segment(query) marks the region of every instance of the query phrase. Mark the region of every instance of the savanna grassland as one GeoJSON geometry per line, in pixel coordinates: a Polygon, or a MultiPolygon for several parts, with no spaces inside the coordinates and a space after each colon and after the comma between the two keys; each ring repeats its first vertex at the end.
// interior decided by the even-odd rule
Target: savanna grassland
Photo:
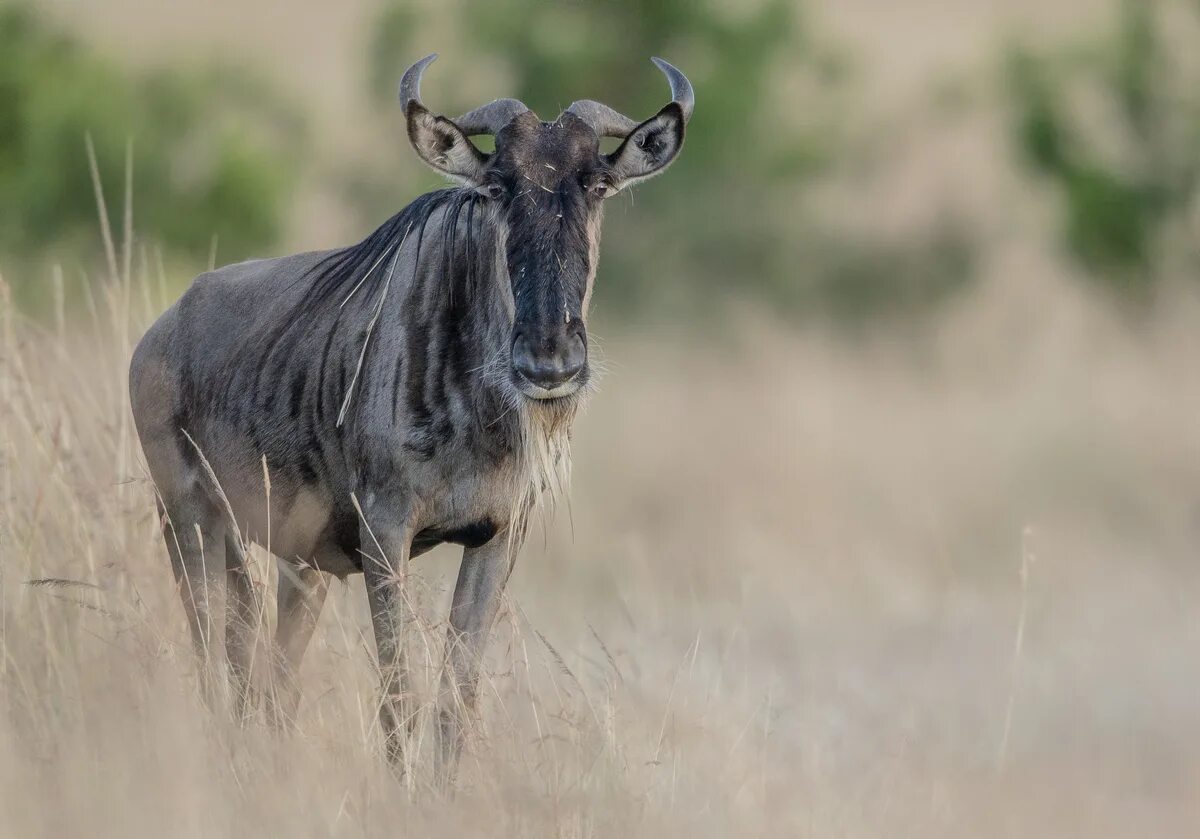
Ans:
{"type": "MultiPolygon", "coordinates": [[[[189,274],[135,235],[146,209],[120,214],[121,171],[103,171],[114,229],[66,252],[48,244],[16,261],[0,255],[0,837],[424,836],[507,837],[1190,837],[1200,820],[1200,297],[1193,286],[1200,203],[1185,204],[1162,225],[1174,250],[1139,296],[1104,287],[1062,240],[1068,192],[1019,161],[1011,103],[996,78],[1008,32],[1062,39],[1071,62],[1108,0],[812,2],[812,21],[848,43],[857,96],[846,108],[848,142],[828,171],[778,182],[770,207],[785,239],[799,238],[816,218],[858,249],[916,242],[928,225],[948,217],[969,231],[971,279],[917,308],[885,305],[858,322],[771,304],[741,252],[700,259],[705,236],[664,241],[661,273],[613,270],[619,246],[655,226],[645,221],[671,189],[703,220],[684,165],[611,206],[591,334],[604,375],[575,432],[572,494],[533,533],[517,565],[489,653],[479,715],[452,800],[432,784],[432,715],[456,553],[442,547],[413,563],[418,617],[410,637],[422,710],[403,780],[388,771],[377,726],[374,650],[361,578],[334,585],[300,675],[304,694],[294,732],[206,707],[127,402],[127,360],[142,331],[180,292],[189,274]],[[605,296],[658,279],[682,293],[633,318],[605,296]],[[711,261],[718,285],[698,287],[680,266],[711,261]],[[701,317],[670,302],[713,297],[701,317]]],[[[311,142],[277,252],[350,242],[372,228],[344,206],[374,184],[340,178],[352,162],[400,193],[419,176],[395,112],[388,124],[363,80],[362,57],[382,3],[298,4],[269,0],[161,4],[43,0],[42,7],[122,65],[184,66],[198,55],[228,54],[275,79],[311,120],[311,142]]],[[[446,53],[428,92],[487,101],[513,76],[457,57],[463,4],[415,3],[416,42],[446,53]]],[[[1124,151],[1095,87],[1062,100],[1104,156],[1124,151]]],[[[786,45],[763,96],[795,104],[790,116],[820,122],[786,45]]],[[[814,237],[769,264],[785,287],[815,274],[814,237]]],[[[670,42],[696,76],[701,130],[714,55],[670,42]]],[[[251,552],[270,633],[275,579],[264,552],[251,552]]],[[[900,284],[900,259],[865,260],[873,288],[900,284]]],[[[722,26],[770,3],[712,3],[722,26]]],[[[761,164],[758,122],[733,158],[761,164]]],[[[1191,56],[1190,30],[1168,27],[1191,56]]]]}
{"type": "MultiPolygon", "coordinates": [[[[574,493],[521,557],[490,656],[481,717],[452,803],[435,793],[427,769],[428,725],[419,726],[413,772],[401,783],[386,770],[375,729],[373,649],[360,581],[335,586],[302,673],[305,695],[296,733],[278,734],[257,719],[241,728],[197,700],[194,663],[126,404],[124,380],[131,342],[162,303],[159,286],[138,280],[97,283],[79,318],[36,323],[5,303],[0,391],[0,583],[0,834],[7,836],[307,835],[656,836],[1055,836],[1184,835],[1198,817],[1197,536],[1199,382],[1191,372],[1200,307],[1185,297],[1130,322],[1052,277],[985,287],[924,333],[901,331],[853,347],[841,337],[794,336],[751,316],[718,342],[660,333],[611,337],[603,344],[607,377],[577,431],[574,493]]],[[[412,636],[431,699],[454,557],[440,549],[417,563],[421,623],[412,636]]],[[[271,570],[259,551],[254,565],[269,602],[271,570]]]]}

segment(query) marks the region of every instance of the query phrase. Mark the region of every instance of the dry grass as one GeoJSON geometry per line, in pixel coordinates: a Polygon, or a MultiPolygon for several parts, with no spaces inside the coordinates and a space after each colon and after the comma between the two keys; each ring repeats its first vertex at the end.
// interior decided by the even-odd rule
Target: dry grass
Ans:
{"type": "MultiPolygon", "coordinates": [[[[793,335],[749,317],[727,339],[698,342],[656,331],[606,340],[607,379],[577,430],[573,504],[524,551],[493,646],[481,716],[455,800],[449,804],[429,786],[427,715],[407,783],[394,780],[379,754],[371,641],[361,581],[334,586],[301,676],[305,694],[296,734],[278,735],[257,722],[241,729],[197,701],[195,667],[126,407],[125,369],[132,342],[165,300],[157,279],[67,288],[69,314],[38,327],[0,298],[0,837],[250,835],[1069,837],[1189,835],[1200,820],[1200,453],[1199,304],[1183,295],[1132,323],[1115,318],[1034,257],[988,253],[990,281],[936,323],[855,346],[816,334],[793,335]]],[[[361,118],[352,48],[368,6],[322,7],[280,21],[277,0],[150,6],[142,2],[56,3],[66,16],[119,52],[225,49],[256,57],[305,93],[336,148],[361,118]]],[[[921,14],[860,0],[816,5],[835,28],[876,56],[875,97],[902,112],[930,75],[989,57],[1000,16],[1070,30],[1097,2],[920,2],[921,14]]],[[[1045,219],[1023,213],[1028,184],[1009,185],[993,133],[971,131],[890,156],[900,174],[877,194],[843,190],[886,221],[911,218],[945,180],[1037,249],[1045,219]]],[[[438,666],[454,556],[442,550],[416,562],[422,623],[414,638],[427,689],[438,666]]],[[[306,246],[339,237],[321,213],[293,234],[306,246]]],[[[109,274],[124,274],[127,249],[109,246],[109,274]]],[[[267,564],[255,553],[264,590],[272,590],[267,564]]]]}
{"type": "MultiPolygon", "coordinates": [[[[427,733],[418,738],[414,773],[402,784],[385,770],[374,725],[375,682],[361,581],[335,586],[302,675],[305,693],[296,734],[277,735],[258,722],[241,729],[197,701],[194,665],[125,403],[124,376],[132,338],[161,304],[157,283],[99,285],[92,315],[41,328],[4,303],[0,392],[0,836],[314,835],[695,836],[1033,836],[1180,835],[1200,817],[1200,671],[1196,549],[1200,382],[1194,375],[1196,305],[1185,299],[1130,326],[1046,276],[1035,284],[992,283],[918,338],[881,339],[853,349],[835,339],[789,335],[749,319],[723,344],[638,336],[606,343],[610,375],[578,431],[573,506],[525,550],[492,651],[482,713],[455,801],[447,804],[429,785],[427,733]]],[[[423,621],[415,640],[429,683],[437,668],[454,557],[440,550],[418,563],[423,621]]]]}

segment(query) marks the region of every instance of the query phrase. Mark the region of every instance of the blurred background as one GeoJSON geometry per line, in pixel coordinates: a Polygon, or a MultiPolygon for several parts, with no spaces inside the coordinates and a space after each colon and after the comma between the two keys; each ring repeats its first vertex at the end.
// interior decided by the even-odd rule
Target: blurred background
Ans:
{"type": "MultiPolygon", "coordinates": [[[[6,2],[0,22],[0,89],[4,90],[0,154],[1,250],[8,264],[83,263],[97,254],[95,204],[83,137],[89,134],[112,200],[118,200],[130,153],[137,241],[173,264],[191,266],[354,242],[420,191],[438,184],[407,149],[394,88],[406,64],[435,48],[443,54],[427,91],[430,102],[451,115],[498,96],[518,95],[548,120],[575,97],[597,97],[635,115],[648,116],[665,101],[665,86],[646,57],[659,51],[686,69],[703,98],[671,180],[653,182],[610,208],[599,306],[632,318],[669,311],[673,322],[712,315],[730,301],[753,301],[790,320],[870,321],[931,314],[980,285],[1015,248],[1032,253],[1119,305],[1141,304],[1194,269],[1200,102],[1195,86],[1200,11],[1192,2],[918,0],[912,3],[685,0],[578,2],[293,4],[268,0],[157,5],[129,0],[6,2]]],[[[31,270],[16,284],[23,295],[35,297],[44,271],[31,270]]]]}
{"type": "MultiPolygon", "coordinates": [[[[15,835],[161,835],[160,824],[186,824],[194,834],[382,835],[398,824],[428,835],[1110,836],[1192,834],[1200,820],[1200,386],[1194,362],[1200,352],[1200,5],[1192,0],[507,0],[503,2],[0,0],[0,285],[5,342],[0,374],[0,553],[0,637],[8,712],[0,742],[0,831],[15,835]],[[442,54],[422,85],[426,104],[451,116],[499,96],[518,96],[547,120],[576,98],[595,98],[642,119],[668,101],[667,85],[648,57],[661,54],[689,74],[698,102],[683,153],[668,173],[609,201],[593,325],[609,373],[577,429],[573,500],[526,549],[514,579],[460,808],[437,809],[420,786],[398,797],[373,751],[370,645],[360,580],[336,590],[305,668],[301,733],[283,740],[205,718],[185,685],[194,675],[123,393],[128,353],[140,330],[207,265],[356,242],[437,179],[408,148],[395,89],[405,66],[433,50],[442,54]],[[116,247],[105,247],[97,201],[105,206],[116,247]]],[[[422,563],[433,668],[455,563],[442,550],[422,563]]]]}

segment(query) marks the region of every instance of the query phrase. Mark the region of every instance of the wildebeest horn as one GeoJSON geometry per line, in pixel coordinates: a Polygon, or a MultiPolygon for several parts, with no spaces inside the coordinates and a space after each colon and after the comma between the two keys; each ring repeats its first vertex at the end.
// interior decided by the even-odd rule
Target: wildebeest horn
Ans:
{"type": "Polygon", "coordinates": [[[683,73],[664,59],[652,56],[652,61],[668,78],[670,84],[673,101],[681,107],[685,124],[690,120],[695,105],[694,92],[691,84],[683,73]]]}
{"type": "Polygon", "coordinates": [[[401,106],[406,112],[410,103],[414,101],[422,105],[420,95],[420,82],[425,69],[438,57],[438,53],[432,53],[409,67],[403,75],[400,85],[399,98],[401,106]]]}
{"type": "MultiPolygon", "coordinates": [[[[465,113],[454,121],[466,135],[495,134],[516,116],[530,109],[517,99],[505,98],[497,100],[465,113]]],[[[439,56],[436,52],[420,60],[407,69],[401,80],[399,97],[402,108],[407,112],[410,102],[416,102],[424,107],[420,97],[420,82],[426,68],[439,56]]]]}
{"type": "Polygon", "coordinates": [[[604,104],[593,100],[578,100],[570,105],[563,113],[571,113],[585,122],[601,137],[618,137],[624,139],[638,125],[636,121],[604,104]]]}
{"type": "Polygon", "coordinates": [[[529,110],[525,104],[516,99],[502,98],[472,110],[453,120],[466,135],[471,136],[483,134],[494,135],[498,132],[515,117],[529,110]]]}
{"type": "MultiPolygon", "coordinates": [[[[589,124],[598,135],[625,139],[638,124],[636,121],[604,104],[593,100],[579,100],[570,105],[566,110],[589,124]]],[[[694,93],[690,83],[684,74],[672,65],[661,58],[653,57],[652,61],[667,77],[671,86],[672,100],[681,107],[685,124],[689,120],[694,108],[694,93]]]]}

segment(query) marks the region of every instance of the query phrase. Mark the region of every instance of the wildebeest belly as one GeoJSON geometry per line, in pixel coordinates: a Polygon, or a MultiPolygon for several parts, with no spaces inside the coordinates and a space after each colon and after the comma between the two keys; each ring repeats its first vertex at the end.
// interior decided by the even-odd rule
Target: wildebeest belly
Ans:
{"type": "Polygon", "coordinates": [[[234,514],[246,538],[268,550],[273,555],[291,563],[304,563],[340,577],[361,570],[358,515],[351,504],[336,504],[321,487],[302,485],[290,491],[283,482],[274,482],[269,505],[261,492],[230,492],[230,500],[234,514]]]}
{"type": "MultiPolygon", "coordinates": [[[[286,527],[279,534],[277,542],[271,546],[272,552],[286,560],[306,562],[323,571],[339,577],[362,572],[366,556],[374,554],[377,549],[372,545],[361,545],[358,513],[349,504],[344,508],[322,509],[310,506],[302,499],[291,508],[286,527]],[[324,523],[319,532],[313,534],[312,524],[315,520],[324,523]]],[[[491,516],[422,527],[414,536],[409,556],[414,558],[442,544],[449,543],[469,548],[481,547],[495,537],[501,527],[491,516]]]]}
{"type": "MultiPolygon", "coordinates": [[[[245,465],[262,461],[237,452],[242,456],[228,458],[238,464],[232,468],[224,457],[217,465],[223,484],[228,485],[235,515],[248,537],[285,561],[306,563],[339,577],[362,572],[365,561],[379,550],[374,544],[360,542],[360,514],[353,502],[349,486],[333,489],[318,482],[310,482],[294,469],[294,461],[279,458],[269,469],[271,489],[268,493],[264,474],[245,465]]],[[[494,538],[507,519],[511,488],[507,471],[490,464],[473,469],[466,464],[457,476],[438,475],[443,485],[436,490],[416,493],[422,499],[410,556],[415,557],[447,542],[470,548],[480,547],[494,538]]],[[[359,494],[368,509],[375,493],[362,488],[359,494]]]]}
{"type": "MultiPolygon", "coordinates": [[[[348,527],[339,529],[332,525],[318,541],[311,552],[311,556],[303,561],[323,571],[341,578],[353,573],[362,573],[365,556],[374,552],[368,548],[365,552],[360,547],[357,531],[351,537],[348,527]]],[[[456,544],[468,548],[479,547],[491,540],[499,528],[490,520],[483,520],[460,526],[440,528],[427,528],[418,532],[412,542],[410,557],[415,558],[442,544],[456,544]]],[[[284,559],[292,561],[303,558],[297,556],[281,554],[284,559]]]]}

